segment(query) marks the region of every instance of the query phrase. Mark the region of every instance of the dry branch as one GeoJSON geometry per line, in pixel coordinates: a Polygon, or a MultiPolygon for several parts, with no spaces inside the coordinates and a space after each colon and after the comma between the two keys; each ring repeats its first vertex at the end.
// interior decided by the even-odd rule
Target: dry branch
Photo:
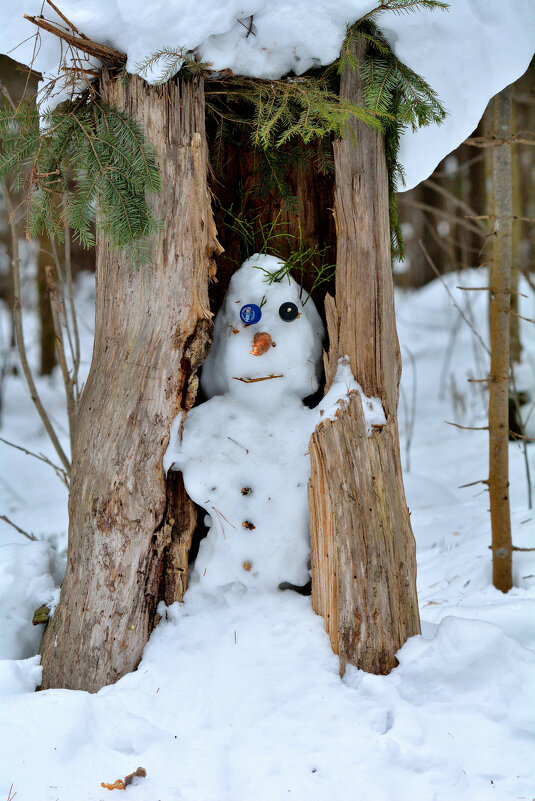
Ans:
{"type": "Polygon", "coordinates": [[[19,533],[32,541],[37,541],[37,537],[33,533],[29,533],[24,530],[14,523],[5,515],[0,515],[0,519],[9,525],[13,528],[19,533]]]}
{"type": "Polygon", "coordinates": [[[70,463],[60,443],[54,428],[39,396],[29,364],[26,351],[23,331],[21,301],[20,270],[20,262],[18,242],[18,234],[14,217],[14,211],[9,192],[5,181],[2,179],[2,192],[6,205],[10,230],[12,253],[13,281],[13,294],[14,298],[13,311],[15,323],[17,346],[22,369],[29,389],[31,398],[40,416],[44,426],[67,475],[70,476],[70,463]]]}
{"type": "Polygon", "coordinates": [[[47,457],[43,454],[38,454],[1,437],[0,436],[0,441],[9,446],[43,462],[51,467],[56,473],[56,474],[69,490],[69,479],[67,473],[60,467],[54,463],[47,457]]]}
{"type": "MultiPolygon", "coordinates": [[[[96,58],[104,64],[110,66],[114,66],[126,63],[127,58],[126,54],[102,44],[93,41],[89,39],[82,34],[78,35],[72,34],[67,32],[54,23],[47,20],[40,16],[38,17],[25,14],[23,17],[41,29],[56,36],[71,46],[87,54],[96,58]]],[[[72,23],[67,23],[73,28],[72,23]]]]}

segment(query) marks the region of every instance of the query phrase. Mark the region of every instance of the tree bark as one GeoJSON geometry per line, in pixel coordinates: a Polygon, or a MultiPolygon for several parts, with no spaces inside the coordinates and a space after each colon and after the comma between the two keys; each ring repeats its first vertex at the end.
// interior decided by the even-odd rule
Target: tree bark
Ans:
{"type": "MultiPolygon", "coordinates": [[[[282,197],[278,183],[269,191],[263,191],[265,174],[270,170],[268,156],[261,150],[253,147],[249,130],[241,132],[236,131],[222,142],[213,133],[210,140],[213,148],[211,162],[213,166],[211,189],[217,200],[215,211],[216,224],[225,252],[218,260],[217,282],[211,285],[212,308],[219,309],[234,271],[251,254],[244,251],[238,232],[229,228],[227,212],[231,208],[234,214],[255,222],[255,250],[262,253],[266,245],[262,235],[262,225],[268,229],[273,225],[274,238],[268,245],[267,253],[275,249],[283,260],[302,243],[304,248],[315,247],[320,250],[326,247],[325,263],[334,263],[336,233],[331,210],[333,206],[333,176],[319,172],[318,143],[305,144],[297,140],[291,147],[292,159],[288,155],[284,171],[284,181],[292,199],[282,197]]],[[[320,285],[314,296],[316,303],[323,297],[328,283],[320,285]]],[[[303,276],[301,282],[305,289],[310,289],[313,278],[311,273],[303,276]]],[[[321,266],[316,258],[316,266],[321,266]]]]}
{"type": "Polygon", "coordinates": [[[151,87],[135,76],[126,85],[103,71],[101,91],[103,99],[139,121],[148,139],[158,148],[163,191],[150,200],[163,225],[153,241],[151,263],[134,268],[125,254],[109,248],[102,237],[98,236],[96,286],[96,331],[91,369],[81,400],[73,449],[68,564],[59,604],[44,634],[41,650],[43,667],[42,687],[64,687],[95,691],[136,668],[154,622],[157,603],[163,596],[168,603],[181,599],[186,586],[187,554],[195,521],[194,507],[183,492],[173,507],[168,501],[162,462],[173,417],[193,406],[197,388],[196,372],[203,360],[210,328],[208,281],[213,269],[211,258],[218,248],[206,182],[207,166],[202,78],[171,81],[163,90],[151,87]]]}
{"type": "Polygon", "coordinates": [[[40,326],[40,375],[50,375],[57,363],[55,344],[56,339],[55,334],[53,317],[50,302],[46,278],[46,266],[52,262],[52,256],[47,254],[51,249],[50,242],[47,237],[42,236],[39,241],[39,248],[37,272],[38,303],[40,326]]]}
{"type": "MultiPolygon", "coordinates": [[[[396,415],[401,364],[395,322],[389,232],[387,175],[382,136],[357,120],[353,124],[356,148],[349,137],[335,144],[335,215],[337,238],[336,301],[327,296],[326,310],[330,347],[326,365],[327,389],[333,380],[339,358],[347,354],[354,375],[366,395],[380,397],[385,411],[386,425],[367,436],[360,397],[354,393],[333,421],[320,423],[310,440],[311,472],[309,495],[311,518],[312,587],[313,609],[324,617],[333,648],[340,656],[342,673],[347,662],[372,673],[387,673],[397,664],[395,653],[408,637],[420,632],[416,587],[415,545],[403,489],[396,415]]],[[[341,96],[363,103],[360,75],[347,68],[342,72],[341,96]]]]}
{"type": "Polygon", "coordinates": [[[494,137],[504,143],[492,147],[494,244],[490,283],[490,331],[491,355],[489,405],[489,485],[493,562],[493,582],[495,587],[506,593],[512,586],[512,550],[509,493],[509,473],[508,462],[509,440],[509,407],[510,331],[512,244],[512,190],[511,135],[512,95],[511,87],[507,87],[494,98],[492,114],[494,137]]]}

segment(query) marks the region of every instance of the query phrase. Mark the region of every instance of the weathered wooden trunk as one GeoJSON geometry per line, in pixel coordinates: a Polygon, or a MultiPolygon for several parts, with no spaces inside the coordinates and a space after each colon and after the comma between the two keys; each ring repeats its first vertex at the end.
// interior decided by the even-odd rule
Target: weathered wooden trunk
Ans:
{"type": "MultiPolygon", "coordinates": [[[[354,393],[333,421],[320,423],[310,440],[311,474],[309,489],[312,572],[312,600],[315,611],[322,615],[334,649],[340,656],[342,672],[347,661],[371,673],[388,673],[396,664],[395,653],[408,637],[420,632],[416,587],[415,545],[403,489],[396,415],[401,364],[395,323],[389,234],[388,185],[382,135],[356,120],[353,124],[357,148],[349,137],[335,145],[335,214],[337,240],[336,300],[326,297],[326,311],[330,348],[326,363],[327,389],[333,381],[339,357],[348,355],[353,373],[366,395],[381,398],[386,417],[386,425],[367,436],[360,398],[354,393]]],[[[344,69],[340,91],[343,96],[362,103],[362,88],[358,72],[344,69]]]]}
{"type": "Polygon", "coordinates": [[[195,522],[195,510],[178,483],[169,494],[174,504],[168,504],[162,462],[173,417],[191,407],[196,394],[196,371],[204,358],[210,327],[208,286],[212,255],[218,248],[207,186],[207,164],[203,80],[172,81],[162,90],[150,87],[135,76],[126,85],[103,72],[102,95],[107,102],[123,109],[142,124],[146,136],[158,149],[163,188],[151,201],[164,226],[153,240],[151,263],[134,268],[125,255],[109,248],[99,236],[96,283],[96,332],[92,363],[79,410],[74,441],[69,516],[69,556],[60,600],[42,641],[43,687],[79,688],[93,692],[136,668],[154,622],[157,602],[162,596],[168,603],[183,597],[189,544],[195,522]]]}

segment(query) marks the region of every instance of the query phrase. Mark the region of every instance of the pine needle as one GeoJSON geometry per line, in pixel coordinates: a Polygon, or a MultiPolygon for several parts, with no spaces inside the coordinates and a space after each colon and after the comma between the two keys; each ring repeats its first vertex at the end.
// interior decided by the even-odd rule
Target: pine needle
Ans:
{"type": "Polygon", "coordinates": [[[93,225],[95,219],[112,247],[123,248],[138,244],[156,231],[159,224],[146,201],[146,192],[159,192],[161,181],[154,148],[146,141],[141,127],[124,113],[99,101],[87,99],[86,102],[66,102],[42,116],[40,128],[37,106],[33,100],[22,101],[16,109],[0,107],[0,175],[14,175],[18,188],[26,181],[29,203],[26,231],[30,237],[45,234],[63,240],[65,221],[72,229],[75,236],[86,248],[94,244],[93,225]]]}

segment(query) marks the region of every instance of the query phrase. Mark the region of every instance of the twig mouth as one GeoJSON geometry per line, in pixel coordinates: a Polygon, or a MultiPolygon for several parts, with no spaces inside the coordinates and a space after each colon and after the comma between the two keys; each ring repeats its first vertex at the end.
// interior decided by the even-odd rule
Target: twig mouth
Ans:
{"type": "Polygon", "coordinates": [[[274,379],[284,377],[283,373],[278,375],[271,375],[263,377],[252,378],[246,377],[233,377],[232,376],[233,380],[237,380],[246,383],[254,383],[262,381],[274,379]]]}

